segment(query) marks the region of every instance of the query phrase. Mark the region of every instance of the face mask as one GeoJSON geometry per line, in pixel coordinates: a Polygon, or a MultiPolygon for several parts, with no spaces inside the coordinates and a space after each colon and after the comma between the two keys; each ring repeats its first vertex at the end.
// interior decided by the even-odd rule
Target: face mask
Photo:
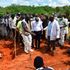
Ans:
{"type": "Polygon", "coordinates": [[[38,18],[35,18],[36,22],[40,21],[38,19],[38,18]]]}

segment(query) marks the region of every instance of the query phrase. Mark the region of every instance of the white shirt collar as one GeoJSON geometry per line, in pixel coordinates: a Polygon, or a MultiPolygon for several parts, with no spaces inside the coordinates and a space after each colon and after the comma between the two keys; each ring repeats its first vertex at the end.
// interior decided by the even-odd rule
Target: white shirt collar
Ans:
{"type": "Polygon", "coordinates": [[[35,69],[37,70],[41,70],[45,68],[41,67],[39,68],[35,69]]]}

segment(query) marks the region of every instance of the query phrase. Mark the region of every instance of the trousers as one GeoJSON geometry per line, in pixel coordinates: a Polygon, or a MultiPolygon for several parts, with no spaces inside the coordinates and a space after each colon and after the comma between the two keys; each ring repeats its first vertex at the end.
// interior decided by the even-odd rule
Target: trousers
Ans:
{"type": "Polygon", "coordinates": [[[32,36],[30,34],[26,36],[27,35],[22,34],[21,35],[23,39],[24,47],[24,51],[28,51],[31,50],[32,38],[32,36]]]}

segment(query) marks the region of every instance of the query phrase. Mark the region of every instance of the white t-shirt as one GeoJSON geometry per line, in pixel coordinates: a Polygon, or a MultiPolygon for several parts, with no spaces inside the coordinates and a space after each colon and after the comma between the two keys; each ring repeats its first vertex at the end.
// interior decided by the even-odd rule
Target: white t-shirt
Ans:
{"type": "Polygon", "coordinates": [[[40,19],[38,22],[34,21],[31,22],[32,30],[33,31],[41,31],[43,29],[42,22],[40,19]]]}

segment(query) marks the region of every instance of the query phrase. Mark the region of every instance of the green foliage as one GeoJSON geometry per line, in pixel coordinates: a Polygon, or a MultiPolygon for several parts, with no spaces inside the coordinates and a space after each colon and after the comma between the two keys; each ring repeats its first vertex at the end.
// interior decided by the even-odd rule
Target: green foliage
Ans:
{"type": "Polygon", "coordinates": [[[23,6],[17,5],[11,4],[13,5],[3,8],[4,7],[0,7],[0,15],[3,15],[7,13],[5,12],[14,13],[20,12],[25,13],[38,14],[48,14],[49,15],[53,13],[57,13],[70,15],[70,6],[58,7],[54,8],[47,6],[36,6],[38,7],[32,6],[23,6]]]}

